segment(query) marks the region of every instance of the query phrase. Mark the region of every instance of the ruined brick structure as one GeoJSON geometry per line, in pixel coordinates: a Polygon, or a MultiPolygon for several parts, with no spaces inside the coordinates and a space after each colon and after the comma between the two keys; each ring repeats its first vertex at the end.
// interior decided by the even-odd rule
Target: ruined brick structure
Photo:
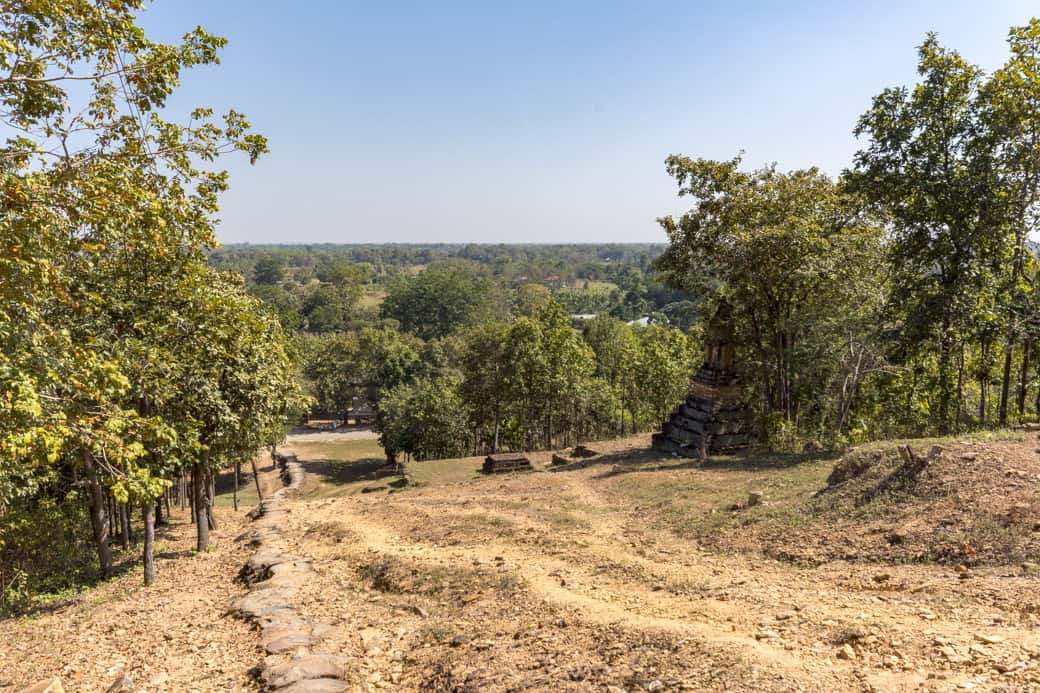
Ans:
{"type": "Polygon", "coordinates": [[[689,457],[704,457],[710,454],[746,447],[750,442],[748,427],[748,407],[743,398],[743,390],[734,367],[734,349],[730,306],[724,302],[709,323],[706,334],[704,363],[695,376],[686,400],[675,410],[663,425],[661,431],[653,435],[653,447],[657,450],[689,457]]]}

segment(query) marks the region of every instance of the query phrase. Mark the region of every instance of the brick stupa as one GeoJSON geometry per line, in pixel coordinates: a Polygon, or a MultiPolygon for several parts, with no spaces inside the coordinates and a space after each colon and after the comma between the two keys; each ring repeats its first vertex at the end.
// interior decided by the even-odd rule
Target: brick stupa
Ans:
{"type": "Polygon", "coordinates": [[[704,363],[695,376],[686,400],[675,410],[663,425],[661,431],[653,435],[653,449],[668,453],[675,453],[682,456],[702,458],[711,454],[739,449],[749,445],[748,418],[748,407],[743,398],[743,390],[734,367],[734,348],[730,306],[723,302],[707,326],[704,363]]]}

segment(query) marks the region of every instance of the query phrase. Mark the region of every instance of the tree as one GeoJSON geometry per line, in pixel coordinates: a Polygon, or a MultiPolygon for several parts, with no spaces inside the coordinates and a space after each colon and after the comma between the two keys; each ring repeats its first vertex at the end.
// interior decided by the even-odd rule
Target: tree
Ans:
{"type": "Polygon", "coordinates": [[[617,435],[625,435],[625,412],[632,407],[637,400],[640,386],[636,364],[639,357],[640,346],[632,328],[619,319],[601,315],[586,323],[584,327],[584,338],[595,353],[596,375],[606,381],[615,390],[619,406],[617,410],[617,435]]]}
{"type": "Polygon", "coordinates": [[[283,280],[285,272],[284,262],[282,258],[271,254],[260,257],[255,265],[253,273],[253,279],[256,284],[263,285],[275,285],[279,283],[283,280]]]}
{"type": "Polygon", "coordinates": [[[545,417],[545,441],[547,449],[553,447],[559,418],[565,417],[568,411],[572,411],[578,383],[590,377],[594,369],[594,356],[592,350],[581,338],[578,332],[570,326],[566,312],[558,303],[550,302],[538,311],[537,318],[541,325],[541,339],[545,371],[539,384],[543,390],[545,417]]]}
{"type": "Polygon", "coordinates": [[[941,431],[950,430],[955,420],[950,410],[958,393],[954,375],[955,346],[969,334],[981,314],[993,310],[996,295],[991,262],[1006,261],[1006,227],[1001,221],[999,183],[980,117],[979,89],[983,82],[982,70],[966,62],[957,52],[941,47],[934,33],[918,48],[920,82],[912,90],[902,87],[887,89],[874,98],[871,108],[859,120],[855,133],[868,139],[867,146],[855,155],[855,172],[849,176],[850,187],[883,208],[892,220],[893,308],[902,319],[905,343],[912,346],[935,345],[937,352],[934,424],[941,431]]]}
{"type": "Polygon", "coordinates": [[[453,265],[433,265],[413,277],[401,277],[390,286],[389,292],[381,307],[382,316],[397,320],[403,330],[424,339],[444,337],[466,326],[471,326],[490,319],[494,314],[494,301],[490,282],[485,278],[475,275],[469,268],[453,265]]]}
{"type": "Polygon", "coordinates": [[[670,286],[687,291],[696,303],[709,307],[722,296],[733,305],[736,334],[746,374],[757,393],[758,410],[765,418],[776,415],[787,425],[796,426],[804,415],[819,424],[823,415],[817,404],[838,358],[827,349],[841,344],[875,316],[869,312],[885,296],[880,225],[864,212],[863,205],[815,168],[782,173],[773,166],[745,173],[739,169],[740,159],[723,162],[675,156],[667,158],[668,171],[678,182],[680,196],[694,198],[694,207],[678,219],[669,216],[660,220],[671,242],[656,264],[670,286]]]}
{"type": "Polygon", "coordinates": [[[692,341],[682,332],[657,325],[636,329],[635,334],[639,344],[639,354],[636,362],[635,377],[639,385],[638,390],[639,400],[646,422],[655,426],[664,421],[672,410],[684,400],[689,390],[694,364],[694,353],[692,341]]]}
{"type": "Polygon", "coordinates": [[[356,398],[363,394],[367,383],[359,368],[360,358],[360,349],[357,336],[352,334],[334,333],[318,337],[307,357],[304,369],[305,375],[310,379],[318,411],[325,415],[336,417],[344,415],[353,405],[356,398]]]}
{"type": "Polygon", "coordinates": [[[466,417],[462,401],[458,394],[458,381],[453,378],[433,379],[420,379],[410,383],[399,384],[385,392],[381,399],[376,428],[380,431],[380,439],[389,459],[395,459],[398,454],[407,454],[418,460],[424,460],[454,457],[465,452],[466,417]]]}
{"type": "MultiPolygon", "coordinates": [[[[981,133],[984,137],[985,152],[991,159],[999,181],[997,212],[1008,230],[1011,261],[996,265],[995,270],[1003,284],[1004,309],[1007,315],[1007,331],[1004,342],[1004,358],[999,415],[1000,426],[1007,424],[1013,353],[1017,341],[1023,340],[1023,372],[1028,371],[1029,350],[1037,332],[1031,312],[1032,286],[1029,268],[1035,257],[1026,246],[1029,236],[1040,218],[1040,92],[1040,19],[1033,18],[1028,25],[1011,28],[1008,41],[1012,57],[979,89],[981,133]]],[[[1020,377],[1019,411],[1023,412],[1025,377],[1020,377]]]]}
{"type": "Polygon", "coordinates": [[[549,289],[542,284],[526,283],[517,288],[515,299],[515,310],[518,315],[531,316],[552,300],[552,295],[549,289]]]}
{"type": "Polygon", "coordinates": [[[343,285],[324,283],[318,283],[306,288],[301,307],[301,315],[308,331],[314,333],[324,333],[342,331],[346,329],[355,313],[357,304],[361,294],[360,284],[343,285]]]}
{"type": "MultiPolygon", "coordinates": [[[[46,3],[14,3],[0,19],[0,93],[6,106],[0,116],[10,134],[0,157],[0,194],[3,198],[0,264],[0,505],[60,491],[54,482],[67,472],[83,481],[102,576],[111,573],[105,513],[109,494],[120,503],[138,502],[149,524],[152,505],[175,471],[197,452],[224,461],[242,456],[244,448],[276,437],[292,394],[293,377],[283,347],[285,337],[238,285],[231,286],[206,269],[206,251],[214,245],[213,226],[219,194],[228,186],[226,172],[202,168],[226,152],[243,151],[253,161],[267,149],[263,138],[250,132],[248,122],[234,110],[217,119],[209,109],[195,109],[190,126],[163,119],[163,106],[186,68],[215,62],[224,40],[196,28],[175,46],[151,41],[135,23],[141,0],[116,0],[100,4],[60,0],[46,3]],[[206,328],[226,349],[208,355],[211,378],[185,385],[199,354],[193,347],[206,328]],[[205,416],[218,412],[217,426],[205,416]]],[[[146,582],[151,580],[150,531],[145,533],[146,582]]],[[[54,496],[61,502],[80,502],[75,493],[54,496]]]]}
{"type": "Polygon", "coordinates": [[[463,376],[459,391],[467,405],[475,436],[478,440],[490,438],[490,447],[492,454],[499,451],[501,431],[507,412],[512,409],[506,386],[507,373],[512,365],[506,361],[504,347],[509,324],[497,322],[478,327],[467,335],[465,352],[463,356],[463,376]]]}

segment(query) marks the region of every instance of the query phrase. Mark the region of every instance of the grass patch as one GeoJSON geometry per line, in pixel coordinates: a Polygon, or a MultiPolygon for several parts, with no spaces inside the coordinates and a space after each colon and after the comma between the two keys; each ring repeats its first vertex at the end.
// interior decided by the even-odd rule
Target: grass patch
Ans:
{"type": "Polygon", "coordinates": [[[362,295],[359,300],[359,306],[362,308],[367,308],[371,309],[380,307],[387,296],[387,292],[382,287],[366,286],[362,295]]]}
{"type": "Polygon", "coordinates": [[[407,464],[408,472],[417,483],[428,485],[443,485],[483,478],[479,472],[484,458],[474,457],[412,462],[407,464]]]}
{"type": "Polygon", "coordinates": [[[917,453],[926,452],[931,445],[948,445],[958,443],[1016,441],[1024,440],[1025,436],[1024,432],[1007,429],[998,429],[994,430],[983,430],[956,435],[937,437],[884,440],[872,441],[857,446],[848,452],[866,452],[894,448],[901,445],[910,445],[917,453]]]}

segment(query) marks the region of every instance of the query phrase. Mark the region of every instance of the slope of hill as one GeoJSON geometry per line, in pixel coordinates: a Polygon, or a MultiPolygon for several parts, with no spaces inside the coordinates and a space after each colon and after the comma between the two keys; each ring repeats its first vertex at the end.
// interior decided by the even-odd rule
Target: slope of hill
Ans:
{"type": "MultiPolygon", "coordinates": [[[[298,501],[287,530],[296,550],[313,558],[320,576],[304,591],[300,608],[311,617],[331,624],[326,648],[353,657],[357,685],[415,690],[931,690],[1009,688],[1040,684],[1037,580],[983,540],[990,521],[1021,501],[997,499],[1011,469],[1034,474],[1032,441],[948,444],[945,454],[911,487],[874,495],[869,503],[856,504],[900,465],[886,450],[858,452],[838,466],[854,465],[862,473],[827,490],[834,459],[759,457],[720,458],[703,467],[650,453],[643,438],[598,445],[604,456],[562,471],[478,479],[476,458],[413,464],[426,483],[399,491],[369,477],[376,465],[366,448],[352,464],[351,442],[336,448],[301,441],[296,450],[312,470],[308,494],[298,501]],[[942,531],[927,529],[950,515],[974,547],[972,568],[936,547],[952,545],[942,531]],[[889,541],[879,528],[892,526],[905,533],[903,543],[889,541]],[[859,454],[872,463],[852,465],[859,454]]],[[[1033,527],[1017,516],[1005,529],[1019,555],[1033,555],[1033,527]]],[[[537,466],[549,461],[544,452],[533,457],[537,466]]]]}

